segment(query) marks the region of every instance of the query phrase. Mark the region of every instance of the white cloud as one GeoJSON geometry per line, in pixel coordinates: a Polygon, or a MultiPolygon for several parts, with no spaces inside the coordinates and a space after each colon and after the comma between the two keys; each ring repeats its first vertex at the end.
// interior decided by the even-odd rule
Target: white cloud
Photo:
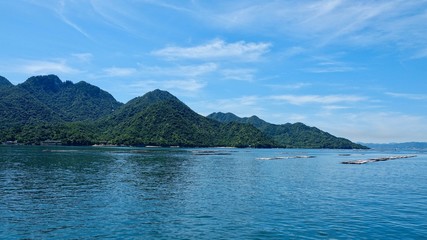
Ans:
{"type": "Polygon", "coordinates": [[[360,68],[354,67],[347,63],[339,60],[338,59],[344,53],[338,53],[338,54],[327,56],[320,56],[312,57],[310,61],[314,62],[314,66],[312,67],[307,68],[303,69],[305,71],[315,73],[326,73],[345,72],[349,72],[359,70],[363,68],[360,68]]]}
{"type": "MultiPolygon", "coordinates": [[[[400,0],[378,1],[371,1],[363,0],[359,1],[345,0],[323,0],[321,1],[262,1],[230,2],[219,7],[206,6],[200,14],[200,18],[218,27],[233,31],[253,32],[270,36],[272,35],[311,42],[312,46],[323,46],[331,44],[364,46],[371,45],[381,45],[397,47],[401,49],[427,49],[427,30],[424,23],[427,22],[426,1],[404,1],[400,0]]],[[[421,52],[417,57],[426,57],[425,52],[421,52]]]]}
{"type": "Polygon", "coordinates": [[[323,96],[319,95],[278,95],[274,96],[268,97],[273,100],[283,101],[294,105],[315,104],[331,104],[347,102],[359,102],[367,99],[364,97],[353,95],[327,95],[323,96]]]}
{"type": "Polygon", "coordinates": [[[24,60],[18,65],[14,67],[13,67],[15,72],[20,72],[25,73],[29,75],[48,74],[54,74],[65,73],[69,74],[76,73],[80,72],[80,71],[68,65],[66,61],[62,59],[54,61],[36,60],[24,60]]]}
{"type": "Polygon", "coordinates": [[[413,100],[427,100],[427,95],[423,94],[417,94],[403,93],[387,92],[386,94],[393,97],[403,98],[413,100]]]}
{"type": "Polygon", "coordinates": [[[103,69],[103,71],[107,76],[112,77],[121,77],[134,75],[137,71],[135,68],[127,68],[113,67],[109,67],[111,68],[107,68],[103,69]]]}
{"type": "Polygon", "coordinates": [[[260,59],[260,57],[269,51],[271,47],[271,43],[254,43],[241,41],[233,43],[228,43],[220,39],[216,39],[206,44],[192,47],[168,47],[152,52],[153,55],[170,59],[198,59],[202,60],[209,59],[225,59],[232,60],[255,61],[260,59]]]}
{"type": "Polygon", "coordinates": [[[336,110],[348,109],[349,108],[348,106],[332,105],[325,105],[327,106],[322,106],[322,109],[329,111],[336,110]]]}
{"type": "Polygon", "coordinates": [[[283,89],[290,90],[288,89],[294,90],[303,88],[308,87],[312,85],[311,83],[307,83],[301,82],[301,83],[283,84],[270,84],[266,85],[266,86],[271,88],[275,90],[282,89],[283,89]]]}
{"type": "Polygon", "coordinates": [[[225,69],[221,70],[221,73],[224,78],[228,80],[232,80],[245,81],[251,82],[254,80],[254,76],[257,71],[255,70],[257,69],[242,68],[238,68],[236,69],[225,69]]]}
{"type": "Polygon", "coordinates": [[[92,41],[93,39],[83,28],[73,21],[71,19],[69,16],[76,16],[76,11],[83,12],[83,9],[88,9],[81,6],[86,2],[82,1],[70,1],[62,0],[60,1],[30,1],[30,3],[46,8],[55,13],[58,18],[64,23],[84,36],[92,41]]]}

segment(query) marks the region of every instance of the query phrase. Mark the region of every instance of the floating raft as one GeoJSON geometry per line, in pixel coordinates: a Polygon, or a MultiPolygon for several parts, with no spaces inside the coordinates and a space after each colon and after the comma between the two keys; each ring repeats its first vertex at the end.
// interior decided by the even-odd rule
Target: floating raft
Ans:
{"type": "Polygon", "coordinates": [[[308,158],[313,158],[316,156],[300,155],[298,156],[291,156],[275,157],[267,157],[255,158],[258,160],[274,160],[287,159],[291,159],[308,158]]]}
{"type": "Polygon", "coordinates": [[[363,160],[345,161],[341,163],[343,164],[364,164],[374,162],[385,161],[399,159],[409,158],[416,157],[416,155],[405,155],[403,156],[394,156],[388,157],[374,158],[363,160]]]}

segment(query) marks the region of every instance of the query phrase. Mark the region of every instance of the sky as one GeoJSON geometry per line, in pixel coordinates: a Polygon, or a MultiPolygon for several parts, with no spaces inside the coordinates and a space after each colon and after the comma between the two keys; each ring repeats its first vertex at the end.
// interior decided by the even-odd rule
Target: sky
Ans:
{"type": "Polygon", "coordinates": [[[124,103],[155,89],[167,90],[199,114],[206,116],[213,112],[231,112],[241,117],[257,116],[274,124],[301,122],[355,142],[378,143],[417,141],[427,141],[427,0],[421,0],[319,0],[286,0],[270,1],[258,0],[212,1],[204,0],[17,0],[13,1],[0,1],[0,47],[0,75],[5,77],[14,84],[18,84],[35,75],[55,74],[63,80],[85,81],[111,93],[117,100],[124,103]]]}

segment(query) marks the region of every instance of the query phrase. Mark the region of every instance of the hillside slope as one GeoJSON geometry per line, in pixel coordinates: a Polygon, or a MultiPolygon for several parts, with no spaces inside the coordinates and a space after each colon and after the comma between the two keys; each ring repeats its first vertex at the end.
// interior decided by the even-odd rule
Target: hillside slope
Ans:
{"type": "Polygon", "coordinates": [[[236,122],[250,124],[252,125],[268,136],[274,139],[278,145],[288,148],[326,148],[349,149],[365,149],[366,147],[352,142],[348,139],[336,137],[315,127],[310,127],[302,123],[295,123],[293,124],[289,123],[278,125],[269,123],[255,116],[247,118],[241,118],[231,113],[225,113],[217,112],[209,115],[208,118],[216,120],[220,122],[236,122]]]}
{"type": "Polygon", "coordinates": [[[122,143],[132,145],[191,146],[207,147],[207,146],[262,147],[272,146],[273,142],[254,127],[242,124],[226,124],[211,120],[196,113],[174,96],[168,92],[159,90],[155,90],[130,101],[105,119],[101,121],[101,125],[107,126],[104,131],[104,138],[109,139],[114,143],[122,143]]]}

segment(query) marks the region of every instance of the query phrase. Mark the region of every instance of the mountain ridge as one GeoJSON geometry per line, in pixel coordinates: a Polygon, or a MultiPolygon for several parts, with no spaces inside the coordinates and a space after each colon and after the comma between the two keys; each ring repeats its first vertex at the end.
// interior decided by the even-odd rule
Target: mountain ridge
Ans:
{"type": "Polygon", "coordinates": [[[0,87],[3,86],[13,86],[13,84],[6,78],[2,76],[0,76],[0,87]]]}
{"type": "Polygon", "coordinates": [[[256,129],[242,124],[232,126],[220,123],[200,115],[195,112],[177,98],[168,92],[157,89],[145,94],[141,97],[134,98],[118,110],[102,120],[102,125],[108,126],[104,132],[106,134],[105,139],[112,139],[112,144],[123,143],[130,145],[149,145],[202,147],[215,146],[223,146],[246,147],[250,146],[259,147],[273,146],[273,142],[256,129]],[[245,131],[246,135],[241,134],[234,134],[238,131],[245,131]]]}
{"type": "Polygon", "coordinates": [[[245,147],[288,147],[321,148],[327,147],[350,148],[355,147],[350,145],[313,145],[309,141],[311,137],[300,129],[310,128],[301,123],[292,125],[272,125],[255,116],[243,120],[233,114],[226,115],[222,121],[199,115],[173,95],[168,92],[157,89],[135,98],[124,104],[116,101],[112,95],[98,87],[82,81],[75,83],[68,81],[64,82],[55,75],[32,76],[24,82],[15,86],[6,79],[0,78],[0,141],[16,141],[27,144],[38,144],[49,139],[58,140],[67,145],[88,145],[102,143],[120,145],[146,145],[204,147],[218,146],[245,147]],[[297,126],[296,131],[300,135],[297,143],[292,138],[285,144],[277,140],[277,136],[270,133],[278,130],[273,127],[297,126]]]}
{"type": "Polygon", "coordinates": [[[281,147],[294,148],[303,148],[308,146],[310,148],[325,148],[364,149],[368,147],[354,143],[347,139],[334,136],[315,127],[310,127],[302,123],[298,122],[297,123],[273,124],[267,122],[254,115],[255,116],[241,118],[232,113],[214,112],[206,117],[217,120],[221,122],[236,122],[250,124],[252,125],[277,142],[281,147]]]}

